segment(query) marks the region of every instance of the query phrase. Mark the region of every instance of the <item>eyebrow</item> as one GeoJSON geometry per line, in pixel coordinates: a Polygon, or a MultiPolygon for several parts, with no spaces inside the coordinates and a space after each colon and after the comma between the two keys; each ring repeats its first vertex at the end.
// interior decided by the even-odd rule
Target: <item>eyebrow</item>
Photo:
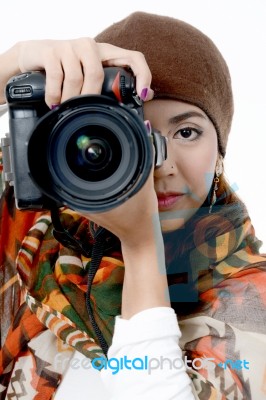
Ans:
{"type": "Polygon", "coordinates": [[[169,121],[170,124],[176,124],[181,122],[184,120],[188,119],[192,117],[198,117],[202,118],[206,120],[207,118],[205,115],[199,112],[195,111],[189,111],[191,112],[186,112],[175,116],[170,118],[169,121]]]}

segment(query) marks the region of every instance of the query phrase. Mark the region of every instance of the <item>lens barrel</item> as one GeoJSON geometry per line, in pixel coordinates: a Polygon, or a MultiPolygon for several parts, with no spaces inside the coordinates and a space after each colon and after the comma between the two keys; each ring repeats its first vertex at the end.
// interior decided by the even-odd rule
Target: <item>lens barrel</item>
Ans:
{"type": "Polygon", "coordinates": [[[59,108],[48,113],[39,120],[30,138],[28,146],[28,161],[31,176],[34,182],[46,196],[56,202],[79,211],[88,212],[102,212],[118,206],[139,191],[146,181],[153,165],[153,153],[152,144],[144,123],[135,110],[106,96],[83,95],[73,98],[63,103],[59,108]]]}

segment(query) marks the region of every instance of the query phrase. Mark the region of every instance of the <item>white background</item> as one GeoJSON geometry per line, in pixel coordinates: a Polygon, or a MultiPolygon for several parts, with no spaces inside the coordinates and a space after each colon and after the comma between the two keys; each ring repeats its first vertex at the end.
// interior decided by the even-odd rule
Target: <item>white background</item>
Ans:
{"type": "MultiPolygon", "coordinates": [[[[25,1],[17,0],[6,0],[1,3],[0,24],[0,53],[17,41],[26,39],[49,38],[71,38],[83,36],[94,36],[107,26],[126,16],[131,12],[139,10],[176,17],[194,25],[211,37],[223,54],[229,66],[232,78],[235,102],[235,114],[225,162],[226,170],[230,183],[238,185],[238,193],[247,205],[258,237],[265,242],[262,250],[266,253],[266,225],[265,210],[266,186],[265,182],[266,166],[265,156],[266,134],[266,100],[265,96],[266,86],[266,0],[260,0],[118,0],[77,0],[73,1],[63,0],[49,0],[43,1],[29,0],[25,1]]],[[[0,122],[0,134],[4,135],[6,128],[6,121],[2,118],[0,122]]]]}
{"type": "MultiPolygon", "coordinates": [[[[223,54],[230,68],[233,84],[235,103],[235,114],[227,152],[225,165],[229,181],[239,187],[238,192],[247,205],[259,238],[265,242],[263,248],[266,253],[266,224],[265,211],[266,185],[265,181],[266,169],[265,147],[266,143],[266,29],[266,0],[129,0],[50,0],[42,1],[34,0],[3,0],[1,4],[0,19],[0,53],[17,41],[26,39],[49,38],[71,38],[83,36],[94,36],[108,25],[119,20],[134,11],[141,10],[176,17],[194,25],[211,37],[223,54]]],[[[57,399],[77,398],[81,400],[88,397],[92,398],[105,399],[105,394],[100,389],[101,385],[97,374],[93,370],[83,379],[81,370],[77,371],[70,369],[66,378],[66,386],[61,387],[62,392],[58,394],[57,399]]],[[[7,127],[7,119],[3,117],[0,121],[0,135],[5,134],[7,127]]]]}

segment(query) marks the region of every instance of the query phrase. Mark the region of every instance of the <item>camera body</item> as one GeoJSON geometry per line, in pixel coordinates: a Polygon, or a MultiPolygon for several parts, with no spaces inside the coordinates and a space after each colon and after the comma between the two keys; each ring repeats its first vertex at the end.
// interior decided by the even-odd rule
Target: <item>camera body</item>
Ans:
{"type": "Polygon", "coordinates": [[[45,74],[41,71],[29,72],[15,76],[8,81],[6,88],[6,96],[8,105],[10,134],[2,143],[4,166],[4,178],[14,185],[14,189],[17,208],[23,210],[51,209],[51,204],[58,206],[65,205],[78,211],[97,212],[104,211],[117,206],[136,193],[144,184],[154,163],[153,144],[155,149],[155,163],[158,168],[166,158],[166,140],[157,132],[153,132],[149,135],[143,120],[143,111],[142,102],[137,95],[135,87],[135,79],[130,70],[118,67],[106,67],[104,71],[104,81],[101,95],[81,95],[66,101],[54,110],[50,110],[45,102],[45,74]]]}

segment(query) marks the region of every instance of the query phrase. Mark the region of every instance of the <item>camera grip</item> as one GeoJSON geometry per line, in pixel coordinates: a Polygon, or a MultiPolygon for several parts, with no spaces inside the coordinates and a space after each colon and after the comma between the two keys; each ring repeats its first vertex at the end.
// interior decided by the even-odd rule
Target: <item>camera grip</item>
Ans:
{"type": "Polygon", "coordinates": [[[9,123],[11,132],[15,132],[15,137],[10,136],[10,145],[11,164],[14,170],[12,172],[14,183],[16,206],[19,209],[35,209],[37,205],[42,204],[42,194],[38,188],[34,185],[29,177],[30,173],[29,170],[27,152],[28,141],[31,135],[32,130],[36,124],[38,119],[36,116],[32,118],[22,118],[10,119],[9,123]]]}

